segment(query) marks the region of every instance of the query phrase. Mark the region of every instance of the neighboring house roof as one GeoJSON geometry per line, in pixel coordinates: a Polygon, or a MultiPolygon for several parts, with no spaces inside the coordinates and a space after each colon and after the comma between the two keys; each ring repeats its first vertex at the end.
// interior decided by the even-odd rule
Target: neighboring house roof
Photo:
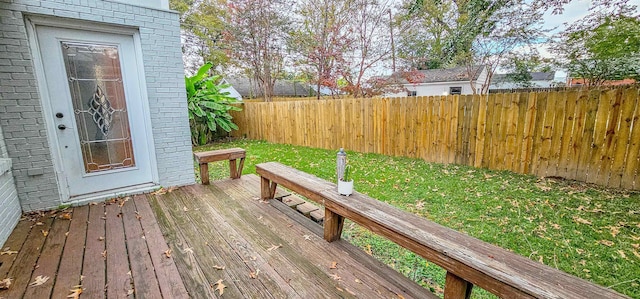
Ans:
{"type": "MultiPolygon", "coordinates": [[[[308,85],[299,82],[282,80],[276,80],[274,87],[274,96],[287,97],[303,97],[315,95],[315,91],[308,85]]],[[[262,95],[262,91],[259,87],[256,81],[248,78],[226,78],[226,81],[230,84],[245,98],[254,98],[262,95]]]]}
{"type": "MultiPolygon", "coordinates": [[[[621,80],[609,80],[602,82],[601,86],[612,86],[625,85],[632,84],[636,83],[636,80],[632,79],[625,79],[621,80]]],[[[568,78],[568,86],[577,86],[584,85],[586,84],[588,80],[583,78],[568,78]]]]}
{"type": "Polygon", "coordinates": [[[232,85],[225,79],[223,79],[222,83],[231,85],[229,87],[221,89],[221,92],[228,92],[230,96],[238,100],[238,101],[242,101],[243,99],[241,94],[235,89],[233,85],[232,85]]]}
{"type": "MultiPolygon", "coordinates": [[[[552,81],[555,77],[555,71],[551,71],[553,72],[530,72],[531,78],[530,82],[531,81],[552,81]]],[[[496,83],[513,82],[511,75],[514,75],[512,74],[494,74],[492,77],[492,84],[496,83]]]]}
{"type": "Polygon", "coordinates": [[[459,67],[448,69],[436,69],[422,70],[411,72],[399,72],[391,76],[391,78],[397,77],[398,83],[405,84],[435,83],[438,82],[451,82],[477,80],[480,77],[485,67],[484,65],[479,65],[477,66],[473,66],[471,72],[469,72],[467,67],[459,67]]]}

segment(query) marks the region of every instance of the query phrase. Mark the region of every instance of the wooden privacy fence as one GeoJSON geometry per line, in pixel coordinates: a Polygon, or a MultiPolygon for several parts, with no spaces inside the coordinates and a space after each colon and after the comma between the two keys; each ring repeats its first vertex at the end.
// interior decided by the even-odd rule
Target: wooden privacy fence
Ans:
{"type": "Polygon", "coordinates": [[[545,93],[521,93],[457,96],[366,99],[348,99],[325,101],[303,101],[244,104],[243,111],[234,113],[234,119],[240,128],[234,135],[273,142],[331,149],[342,147],[354,151],[420,158],[430,162],[460,164],[541,176],[557,176],[617,188],[640,189],[638,170],[640,154],[640,122],[639,87],[605,90],[549,92],[545,93]]]}

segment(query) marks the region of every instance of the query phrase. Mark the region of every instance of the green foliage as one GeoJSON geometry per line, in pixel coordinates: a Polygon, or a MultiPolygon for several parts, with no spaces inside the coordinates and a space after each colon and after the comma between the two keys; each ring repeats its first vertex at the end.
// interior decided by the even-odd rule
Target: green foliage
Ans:
{"type": "Polygon", "coordinates": [[[343,176],[342,181],[349,182],[353,180],[352,175],[352,166],[349,164],[348,163],[345,167],[343,176]]]}
{"type": "Polygon", "coordinates": [[[618,80],[627,78],[640,79],[640,20],[634,16],[636,7],[622,3],[612,7],[604,6],[594,6],[590,9],[592,13],[583,19],[579,20],[559,35],[559,40],[552,49],[561,57],[561,62],[568,70],[572,77],[585,78],[588,85],[599,85],[608,80],[618,80]]]}
{"type": "MultiPolygon", "coordinates": [[[[348,152],[349,163],[361,174],[355,179],[358,191],[412,213],[574,275],[636,298],[640,298],[640,211],[640,193],[601,188],[579,182],[539,178],[505,171],[495,171],[451,164],[447,165],[431,163],[416,159],[348,152]]],[[[224,148],[239,147],[247,150],[244,173],[255,173],[255,165],[262,162],[277,161],[330,181],[335,181],[335,151],[297,146],[267,143],[263,141],[238,140],[230,143],[218,143],[194,149],[200,151],[224,148]]],[[[345,222],[343,237],[410,278],[441,295],[444,284],[445,271],[409,251],[350,222],[345,222]]],[[[225,163],[214,163],[209,168],[211,180],[228,178],[229,170],[225,163]]],[[[494,298],[490,293],[475,287],[472,298],[494,298]]]]}
{"type": "Polygon", "coordinates": [[[237,125],[232,122],[232,117],[228,111],[237,111],[242,110],[238,107],[231,104],[238,103],[235,98],[229,96],[229,92],[223,92],[222,89],[230,85],[217,83],[221,80],[221,76],[210,76],[208,73],[212,66],[209,62],[200,68],[194,76],[185,76],[185,82],[187,94],[189,118],[192,137],[192,143],[195,145],[203,145],[211,141],[219,128],[229,133],[233,129],[238,129],[237,125]]]}

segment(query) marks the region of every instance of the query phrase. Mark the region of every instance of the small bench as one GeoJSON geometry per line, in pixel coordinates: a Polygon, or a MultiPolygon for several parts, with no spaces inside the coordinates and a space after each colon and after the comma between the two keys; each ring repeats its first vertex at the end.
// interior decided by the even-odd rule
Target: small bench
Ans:
{"type": "Polygon", "coordinates": [[[350,220],[408,249],[443,268],[447,271],[443,298],[469,298],[472,287],[476,285],[502,298],[629,298],[611,290],[534,261],[501,248],[443,226],[357,192],[348,197],[339,195],[335,184],[298,170],[275,162],[256,164],[256,171],[261,177],[261,198],[265,200],[273,198],[278,184],[325,206],[324,225],[324,239],[330,242],[340,239],[345,217],[350,220]]]}
{"type": "Polygon", "coordinates": [[[209,184],[209,180],[208,163],[219,161],[229,160],[230,174],[231,179],[241,178],[244,161],[246,156],[246,150],[239,148],[231,148],[229,149],[225,149],[194,153],[195,158],[200,167],[200,173],[202,184],[207,185],[209,184]],[[241,159],[239,163],[236,163],[237,159],[241,159]]]}

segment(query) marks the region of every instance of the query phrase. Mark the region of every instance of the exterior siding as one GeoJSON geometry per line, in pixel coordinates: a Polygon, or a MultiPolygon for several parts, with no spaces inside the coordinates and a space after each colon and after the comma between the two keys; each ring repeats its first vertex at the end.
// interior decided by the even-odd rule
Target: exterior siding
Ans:
{"type": "Polygon", "coordinates": [[[28,211],[52,208],[61,204],[61,200],[51,154],[34,67],[25,25],[25,14],[63,17],[69,20],[87,20],[109,25],[126,26],[139,29],[143,61],[157,163],[158,185],[173,186],[191,184],[195,181],[191,153],[190,135],[184,87],[178,14],[174,12],[141,7],[116,2],[96,0],[35,1],[31,0],[0,0],[0,109],[0,126],[4,131],[8,156],[13,159],[13,172],[18,193],[23,210],[28,211]]]}
{"type": "Polygon", "coordinates": [[[3,245],[19,220],[21,215],[21,210],[11,170],[11,159],[7,158],[6,146],[4,142],[1,127],[0,130],[0,248],[3,248],[3,245]]]}

